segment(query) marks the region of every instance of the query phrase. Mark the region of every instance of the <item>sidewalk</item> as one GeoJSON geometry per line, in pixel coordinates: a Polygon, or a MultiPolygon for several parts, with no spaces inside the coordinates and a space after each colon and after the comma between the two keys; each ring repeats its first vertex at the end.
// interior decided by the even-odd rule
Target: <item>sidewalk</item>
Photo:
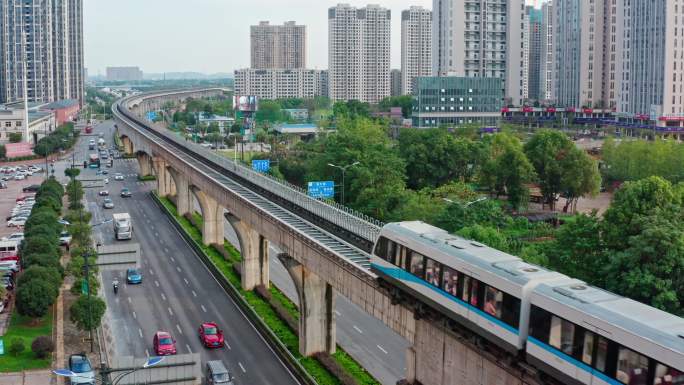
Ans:
{"type": "Polygon", "coordinates": [[[50,370],[34,370],[36,371],[31,371],[12,373],[4,373],[0,374],[0,385],[57,385],[57,380],[50,370]]]}

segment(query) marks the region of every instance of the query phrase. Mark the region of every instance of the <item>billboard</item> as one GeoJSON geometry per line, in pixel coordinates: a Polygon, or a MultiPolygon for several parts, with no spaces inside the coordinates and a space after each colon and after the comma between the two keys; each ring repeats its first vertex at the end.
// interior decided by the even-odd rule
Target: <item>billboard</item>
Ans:
{"type": "Polygon", "coordinates": [[[271,160],[268,159],[264,160],[252,160],[252,168],[254,171],[261,172],[268,172],[270,168],[270,161],[271,160]]]}
{"type": "Polygon", "coordinates": [[[334,181],[315,181],[313,182],[308,182],[308,195],[314,198],[334,198],[334,181]]]}
{"type": "Polygon", "coordinates": [[[243,96],[233,95],[233,104],[234,110],[244,112],[253,112],[257,111],[258,107],[258,100],[257,96],[243,96]]]}

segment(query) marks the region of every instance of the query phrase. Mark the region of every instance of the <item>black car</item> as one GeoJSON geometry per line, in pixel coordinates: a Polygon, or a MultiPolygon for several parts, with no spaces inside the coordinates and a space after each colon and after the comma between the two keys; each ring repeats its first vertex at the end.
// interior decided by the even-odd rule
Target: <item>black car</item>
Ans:
{"type": "Polygon", "coordinates": [[[128,188],[122,188],[120,195],[122,197],[131,197],[132,195],[132,194],[128,188]]]}
{"type": "Polygon", "coordinates": [[[35,184],[34,185],[30,185],[23,188],[22,191],[25,192],[36,192],[39,190],[40,186],[35,184]]]}

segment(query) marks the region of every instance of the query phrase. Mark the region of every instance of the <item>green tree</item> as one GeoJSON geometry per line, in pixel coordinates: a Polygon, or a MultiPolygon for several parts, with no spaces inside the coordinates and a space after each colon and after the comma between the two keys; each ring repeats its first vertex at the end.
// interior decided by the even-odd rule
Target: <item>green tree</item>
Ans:
{"type": "Polygon", "coordinates": [[[11,339],[9,344],[8,351],[12,356],[17,357],[25,350],[25,344],[23,339],[18,337],[15,337],[11,339]]]}
{"type": "Polygon", "coordinates": [[[402,111],[403,118],[410,118],[412,113],[413,105],[413,97],[410,95],[402,95],[400,96],[393,96],[387,97],[381,100],[379,104],[379,108],[383,111],[390,111],[390,107],[401,107],[402,111]]]}
{"type": "Polygon", "coordinates": [[[41,266],[53,268],[58,269],[56,270],[61,271],[62,267],[59,262],[59,257],[53,254],[41,253],[34,253],[23,256],[23,266],[27,268],[33,266],[41,266]]]}
{"type": "Polygon", "coordinates": [[[564,175],[568,170],[564,169],[567,165],[564,161],[567,156],[575,149],[573,142],[564,134],[558,131],[542,130],[536,134],[525,144],[524,149],[527,157],[533,165],[537,174],[540,187],[544,200],[553,210],[556,198],[560,193],[564,191],[563,180],[564,175]]]}
{"type": "Polygon", "coordinates": [[[69,177],[70,179],[74,179],[79,176],[80,172],[80,169],[76,168],[69,168],[65,169],[65,176],[69,177]]]}
{"type": "Polygon", "coordinates": [[[585,281],[591,284],[603,286],[605,282],[604,266],[606,254],[605,248],[601,236],[601,224],[596,212],[589,215],[583,214],[577,215],[567,223],[560,227],[556,234],[551,250],[548,254],[551,267],[562,273],[585,281]]]}
{"type": "Polygon", "coordinates": [[[561,184],[563,187],[563,194],[566,198],[566,204],[563,211],[568,211],[568,208],[573,207],[573,211],[575,211],[578,200],[585,195],[596,196],[600,190],[601,178],[598,168],[597,162],[592,159],[583,151],[574,147],[563,160],[563,165],[564,171],[561,180],[561,184]]]}
{"type": "Polygon", "coordinates": [[[269,122],[273,123],[284,120],[281,109],[280,105],[276,101],[270,100],[259,100],[259,109],[255,115],[255,120],[258,122],[269,122]]]}
{"type": "Polygon", "coordinates": [[[6,150],[5,146],[0,144],[0,159],[4,159],[6,156],[6,150]]]}
{"type": "Polygon", "coordinates": [[[58,258],[59,254],[57,245],[54,239],[49,238],[42,236],[34,236],[24,240],[22,250],[22,255],[26,256],[30,256],[34,254],[44,254],[52,256],[58,258]]]}
{"type": "Polygon", "coordinates": [[[458,231],[458,234],[467,239],[473,240],[484,244],[495,249],[505,251],[509,251],[509,238],[495,227],[476,225],[465,227],[458,231]]]}
{"type": "Polygon", "coordinates": [[[9,139],[10,143],[17,143],[21,142],[22,138],[22,134],[21,133],[13,132],[11,133],[9,133],[9,139]]]}
{"type": "Polygon", "coordinates": [[[104,301],[98,297],[92,296],[90,297],[82,295],[74,302],[70,308],[70,320],[75,323],[80,330],[90,330],[99,327],[102,318],[106,309],[106,305],[104,301]]]}
{"type": "Polygon", "coordinates": [[[504,225],[507,217],[502,208],[499,202],[492,200],[485,200],[474,203],[470,202],[458,201],[447,205],[445,210],[438,215],[435,221],[435,225],[455,234],[463,228],[475,225],[487,226],[497,228],[504,225]]]}
{"type": "Polygon", "coordinates": [[[370,107],[368,103],[361,102],[358,100],[349,100],[345,102],[340,101],[336,102],[333,106],[333,115],[337,120],[342,119],[366,118],[370,116],[370,107]]]}
{"type": "Polygon", "coordinates": [[[32,281],[42,281],[48,283],[52,291],[52,299],[57,298],[59,291],[59,287],[62,282],[62,277],[59,271],[52,267],[46,267],[37,265],[33,265],[26,269],[17,281],[17,286],[22,286],[27,284],[32,281]]]}
{"type": "Polygon", "coordinates": [[[53,291],[54,289],[50,283],[39,280],[33,280],[18,288],[16,294],[16,305],[18,313],[21,315],[34,318],[34,321],[45,316],[47,313],[50,305],[54,302],[53,291]]]}

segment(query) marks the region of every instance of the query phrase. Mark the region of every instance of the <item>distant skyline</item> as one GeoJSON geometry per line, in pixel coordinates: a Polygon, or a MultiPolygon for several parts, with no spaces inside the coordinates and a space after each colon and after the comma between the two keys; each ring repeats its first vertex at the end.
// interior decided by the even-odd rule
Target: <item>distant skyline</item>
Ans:
{"type": "Polygon", "coordinates": [[[347,3],[353,6],[362,7],[369,4],[378,4],[388,8],[392,11],[391,68],[400,68],[400,12],[412,6],[422,6],[431,10],[432,0],[374,0],[369,1],[295,0],[253,0],[237,2],[233,0],[195,0],[191,2],[176,0],[84,0],[84,40],[85,62],[89,76],[104,75],[106,66],[138,66],[145,73],[179,72],[232,73],[235,69],[248,67],[250,59],[249,47],[250,35],[249,27],[263,20],[278,24],[291,20],[307,26],[307,68],[327,69],[328,8],[339,3],[347,3]]]}

